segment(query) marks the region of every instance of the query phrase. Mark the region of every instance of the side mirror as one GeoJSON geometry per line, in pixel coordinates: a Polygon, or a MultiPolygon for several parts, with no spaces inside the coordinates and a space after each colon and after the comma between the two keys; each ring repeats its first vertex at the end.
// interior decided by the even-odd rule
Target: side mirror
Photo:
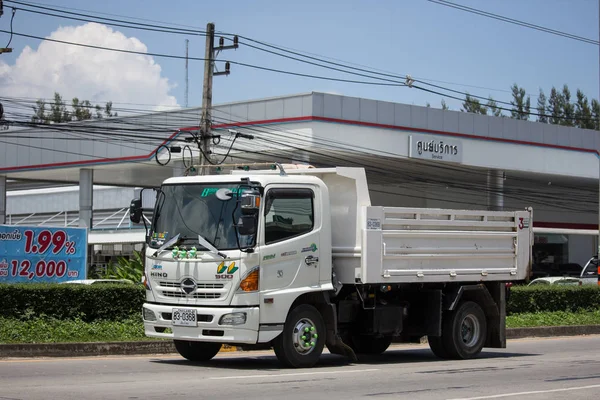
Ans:
{"type": "Polygon", "coordinates": [[[256,232],[256,220],[255,216],[251,215],[242,215],[238,221],[238,231],[240,235],[254,235],[256,232]]]}
{"type": "Polygon", "coordinates": [[[129,210],[130,214],[130,220],[134,223],[140,223],[140,222],[142,218],[142,203],[141,199],[133,199],[131,202],[129,210]]]}
{"type": "Polygon", "coordinates": [[[260,194],[251,192],[253,193],[246,193],[242,194],[240,202],[240,206],[243,214],[248,215],[253,215],[257,214],[260,208],[261,199],[260,194]]]}

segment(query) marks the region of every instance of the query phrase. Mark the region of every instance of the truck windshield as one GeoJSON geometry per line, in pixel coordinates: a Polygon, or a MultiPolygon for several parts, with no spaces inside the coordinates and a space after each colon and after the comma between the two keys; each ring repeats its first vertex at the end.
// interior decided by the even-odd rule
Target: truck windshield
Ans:
{"type": "MultiPolygon", "coordinates": [[[[236,238],[236,230],[233,225],[232,213],[235,209],[235,221],[241,214],[240,206],[236,209],[238,186],[233,183],[227,184],[202,184],[164,185],[158,195],[153,218],[149,246],[156,249],[179,233],[181,244],[203,248],[198,242],[198,235],[202,236],[220,250],[238,249],[238,242],[236,238]],[[218,190],[223,188],[230,189],[233,193],[231,200],[220,200],[216,194],[218,190]]],[[[239,235],[239,246],[253,246],[255,240],[254,235],[243,236],[239,235]]]]}

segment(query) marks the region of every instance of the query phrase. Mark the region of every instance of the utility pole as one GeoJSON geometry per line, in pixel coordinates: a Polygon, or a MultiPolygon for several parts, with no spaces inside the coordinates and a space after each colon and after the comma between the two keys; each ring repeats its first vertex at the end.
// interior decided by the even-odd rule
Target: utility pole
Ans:
{"type": "Polygon", "coordinates": [[[238,49],[238,37],[234,35],[233,45],[224,46],[224,37],[219,38],[219,47],[214,48],[215,28],[214,23],[208,23],[206,31],[205,63],[204,70],[202,109],[202,116],[200,122],[200,141],[198,144],[200,148],[202,157],[200,174],[205,174],[208,169],[207,164],[210,164],[210,151],[209,147],[210,139],[212,139],[211,128],[212,123],[211,119],[212,97],[212,90],[213,76],[230,74],[230,65],[227,61],[223,72],[214,71],[215,53],[223,50],[234,49],[238,49]]]}
{"type": "MultiPolygon", "coordinates": [[[[12,18],[11,20],[11,34],[8,45],[4,48],[0,48],[0,54],[6,53],[10,53],[12,52],[12,48],[8,47],[10,44],[12,40],[12,18]]],[[[0,0],[0,17],[2,16],[4,12],[3,7],[3,0],[0,0]]],[[[12,17],[13,19],[16,12],[16,8],[12,8],[12,17]]]]}
{"type": "Polygon", "coordinates": [[[188,53],[189,45],[189,39],[185,39],[186,45],[186,49],[185,70],[185,105],[186,109],[188,107],[189,91],[189,74],[188,63],[189,51],[188,53]]]}

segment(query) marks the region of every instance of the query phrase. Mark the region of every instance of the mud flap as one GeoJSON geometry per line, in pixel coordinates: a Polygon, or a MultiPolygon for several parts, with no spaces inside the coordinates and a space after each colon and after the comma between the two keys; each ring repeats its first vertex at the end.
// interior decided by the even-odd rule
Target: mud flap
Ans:
{"type": "Polygon", "coordinates": [[[330,353],[345,356],[349,358],[354,362],[358,362],[358,358],[354,351],[351,347],[344,343],[340,336],[336,333],[332,335],[328,334],[327,338],[326,345],[330,353]]]}
{"type": "Polygon", "coordinates": [[[320,310],[325,321],[327,331],[326,340],[326,345],[330,353],[345,356],[349,358],[354,362],[358,362],[358,358],[353,349],[343,341],[337,330],[337,319],[336,306],[328,301],[326,297],[326,303],[322,309],[320,310]]]}

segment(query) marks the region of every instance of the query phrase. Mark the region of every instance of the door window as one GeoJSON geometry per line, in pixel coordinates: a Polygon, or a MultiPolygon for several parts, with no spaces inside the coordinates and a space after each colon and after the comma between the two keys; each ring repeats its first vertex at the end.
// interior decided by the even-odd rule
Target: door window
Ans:
{"type": "Polygon", "coordinates": [[[269,244],[274,243],[305,234],[313,230],[314,224],[314,207],[313,202],[314,194],[312,190],[308,189],[272,189],[267,194],[267,199],[265,209],[265,244],[269,244]]]}

